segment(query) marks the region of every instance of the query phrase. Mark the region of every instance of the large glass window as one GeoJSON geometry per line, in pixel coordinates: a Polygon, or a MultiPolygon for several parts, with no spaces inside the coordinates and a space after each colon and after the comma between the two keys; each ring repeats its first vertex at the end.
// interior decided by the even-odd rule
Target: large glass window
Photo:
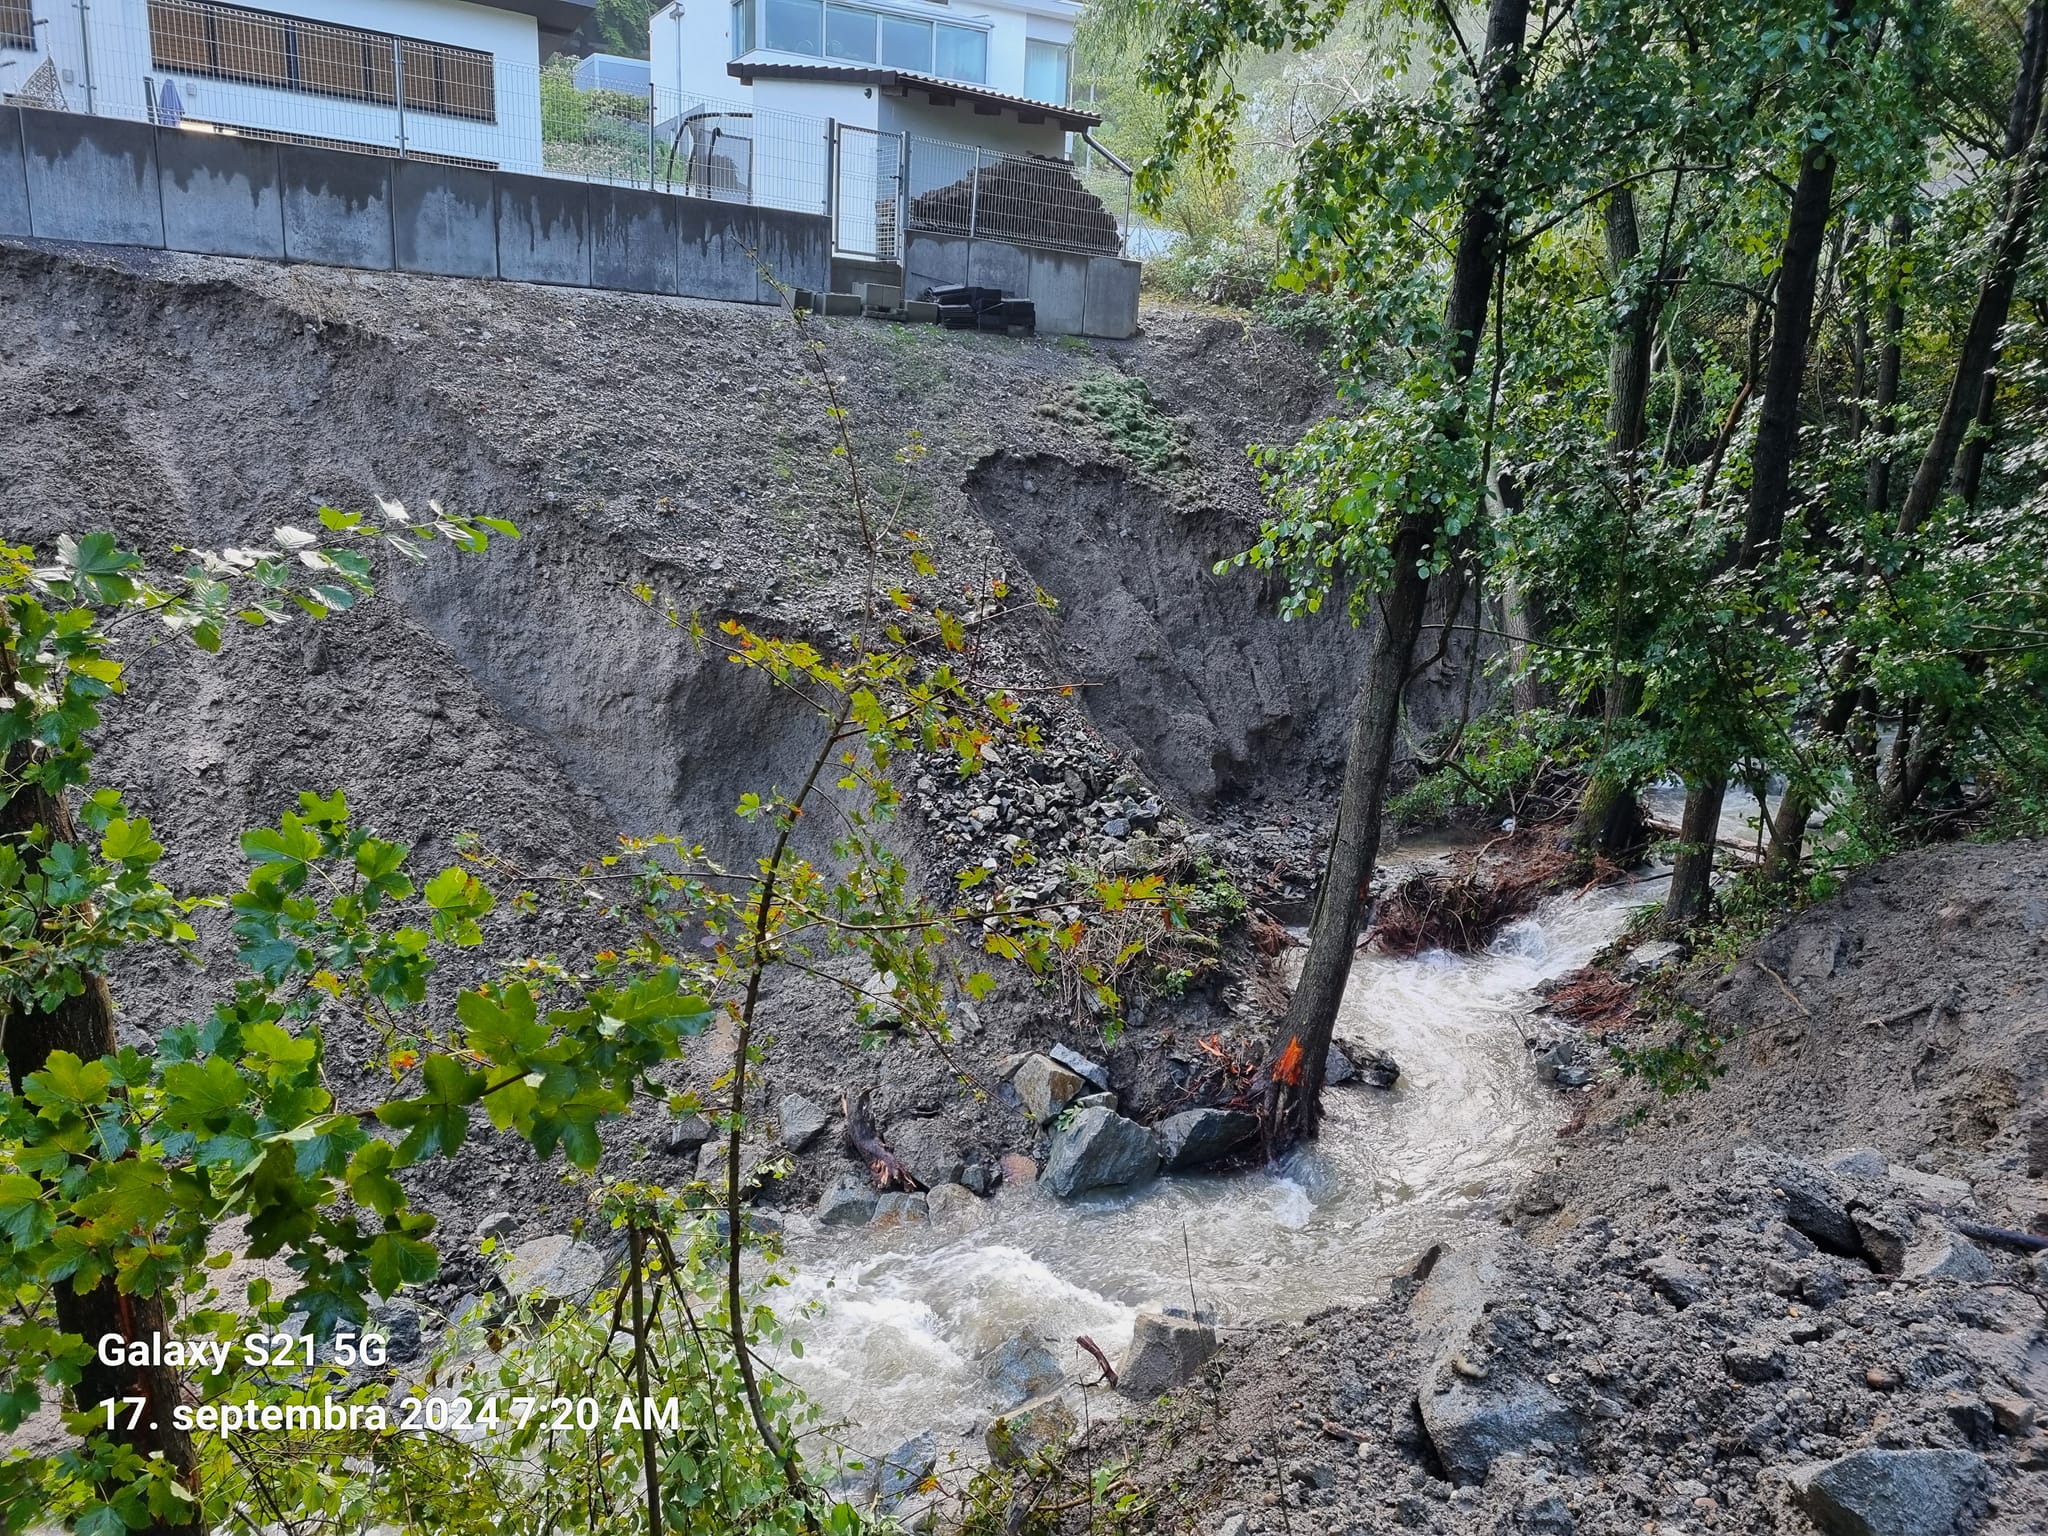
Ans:
{"type": "Polygon", "coordinates": [[[823,52],[823,7],[819,0],[765,0],[763,45],[767,50],[817,56],[823,52]]]}
{"type": "Polygon", "coordinates": [[[733,59],[740,58],[756,46],[756,0],[734,0],[731,10],[732,16],[731,25],[732,29],[731,46],[733,59]]]}
{"type": "Polygon", "coordinates": [[[932,68],[932,26],[931,22],[884,14],[880,18],[880,63],[888,67],[928,74],[932,68]]]}
{"type": "Polygon", "coordinates": [[[943,78],[973,83],[984,83],[987,77],[987,34],[979,30],[940,22],[936,29],[936,59],[934,73],[943,78]]]}
{"type": "Polygon", "coordinates": [[[1032,99],[1066,105],[1069,99],[1071,49],[1067,46],[1042,40],[1027,40],[1024,95],[1032,99]]]}
{"type": "Polygon", "coordinates": [[[835,4],[827,7],[825,27],[825,56],[832,59],[873,64],[877,59],[877,13],[835,4]]]}

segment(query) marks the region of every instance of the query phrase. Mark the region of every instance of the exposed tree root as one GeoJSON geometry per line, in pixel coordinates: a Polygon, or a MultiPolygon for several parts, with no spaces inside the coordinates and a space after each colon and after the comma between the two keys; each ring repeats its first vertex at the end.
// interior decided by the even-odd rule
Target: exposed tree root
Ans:
{"type": "Polygon", "coordinates": [[[1588,965],[1564,977],[1544,995],[1549,1010],[1560,1019],[1589,1034],[1615,1029],[1626,1030],[1634,1028],[1647,1017],[1637,1000],[1637,988],[1619,980],[1610,971],[1588,965]]]}

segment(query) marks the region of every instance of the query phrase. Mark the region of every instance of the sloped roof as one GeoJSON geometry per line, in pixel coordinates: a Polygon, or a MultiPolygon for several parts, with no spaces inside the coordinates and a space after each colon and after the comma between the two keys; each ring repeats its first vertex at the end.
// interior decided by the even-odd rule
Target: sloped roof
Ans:
{"type": "Polygon", "coordinates": [[[728,63],[728,74],[750,85],[756,78],[847,83],[923,94],[937,106],[964,100],[990,115],[1011,111],[1021,123],[1052,122],[1067,131],[1082,132],[1100,124],[1101,115],[1081,109],[1003,93],[934,76],[879,66],[854,63],[807,63],[742,58],[728,63]]]}

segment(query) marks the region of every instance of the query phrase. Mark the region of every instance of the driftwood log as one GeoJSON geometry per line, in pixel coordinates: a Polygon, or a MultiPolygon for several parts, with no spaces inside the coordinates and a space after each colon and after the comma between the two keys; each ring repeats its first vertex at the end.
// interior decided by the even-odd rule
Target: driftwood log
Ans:
{"type": "Polygon", "coordinates": [[[1952,1224],[1958,1232],[1977,1240],[2026,1252],[2048,1251],[2048,1236],[1992,1226],[1965,1220],[1953,1220],[1952,1224]]]}
{"type": "Polygon", "coordinates": [[[850,1149],[866,1162],[877,1189],[915,1191],[924,1188],[885,1143],[872,1119],[867,1092],[863,1091],[851,1098],[842,1091],[841,1105],[846,1127],[846,1139],[850,1149]]]}

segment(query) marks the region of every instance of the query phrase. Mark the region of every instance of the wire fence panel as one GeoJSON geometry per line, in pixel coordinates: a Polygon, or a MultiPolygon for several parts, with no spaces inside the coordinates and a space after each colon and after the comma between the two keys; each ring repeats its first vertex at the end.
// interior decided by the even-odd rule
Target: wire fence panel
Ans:
{"type": "Polygon", "coordinates": [[[902,134],[888,134],[856,125],[839,124],[833,158],[834,190],[833,207],[835,249],[846,254],[891,261],[898,257],[899,206],[904,144],[902,134]]]}
{"type": "Polygon", "coordinates": [[[1007,154],[913,137],[908,141],[907,229],[996,240],[1032,247],[1098,254],[1119,253],[1124,238],[1118,219],[1065,158],[1007,154]]]}
{"type": "Polygon", "coordinates": [[[746,103],[681,97],[674,89],[637,92],[578,88],[571,59],[543,66],[511,62],[490,53],[198,0],[146,0],[147,27],[128,24],[109,8],[94,8],[90,27],[36,27],[38,55],[8,59],[0,74],[0,94],[18,104],[154,123],[164,127],[659,190],[814,213],[827,211],[828,126],[824,119],[756,110],[746,103]]]}
{"type": "Polygon", "coordinates": [[[1129,183],[1092,164],[1085,176],[1064,158],[1002,153],[918,138],[653,87],[641,92],[578,88],[570,59],[543,66],[366,28],[316,22],[205,0],[145,0],[146,26],[133,24],[111,5],[76,13],[80,25],[23,24],[21,8],[0,0],[0,26],[34,38],[34,50],[0,60],[0,94],[18,104],[154,123],[163,127],[655,189],[681,195],[834,216],[834,245],[845,254],[895,261],[908,229],[977,237],[1090,254],[1120,251],[1124,235],[1110,206],[1121,184],[1127,223],[1129,183]]]}

